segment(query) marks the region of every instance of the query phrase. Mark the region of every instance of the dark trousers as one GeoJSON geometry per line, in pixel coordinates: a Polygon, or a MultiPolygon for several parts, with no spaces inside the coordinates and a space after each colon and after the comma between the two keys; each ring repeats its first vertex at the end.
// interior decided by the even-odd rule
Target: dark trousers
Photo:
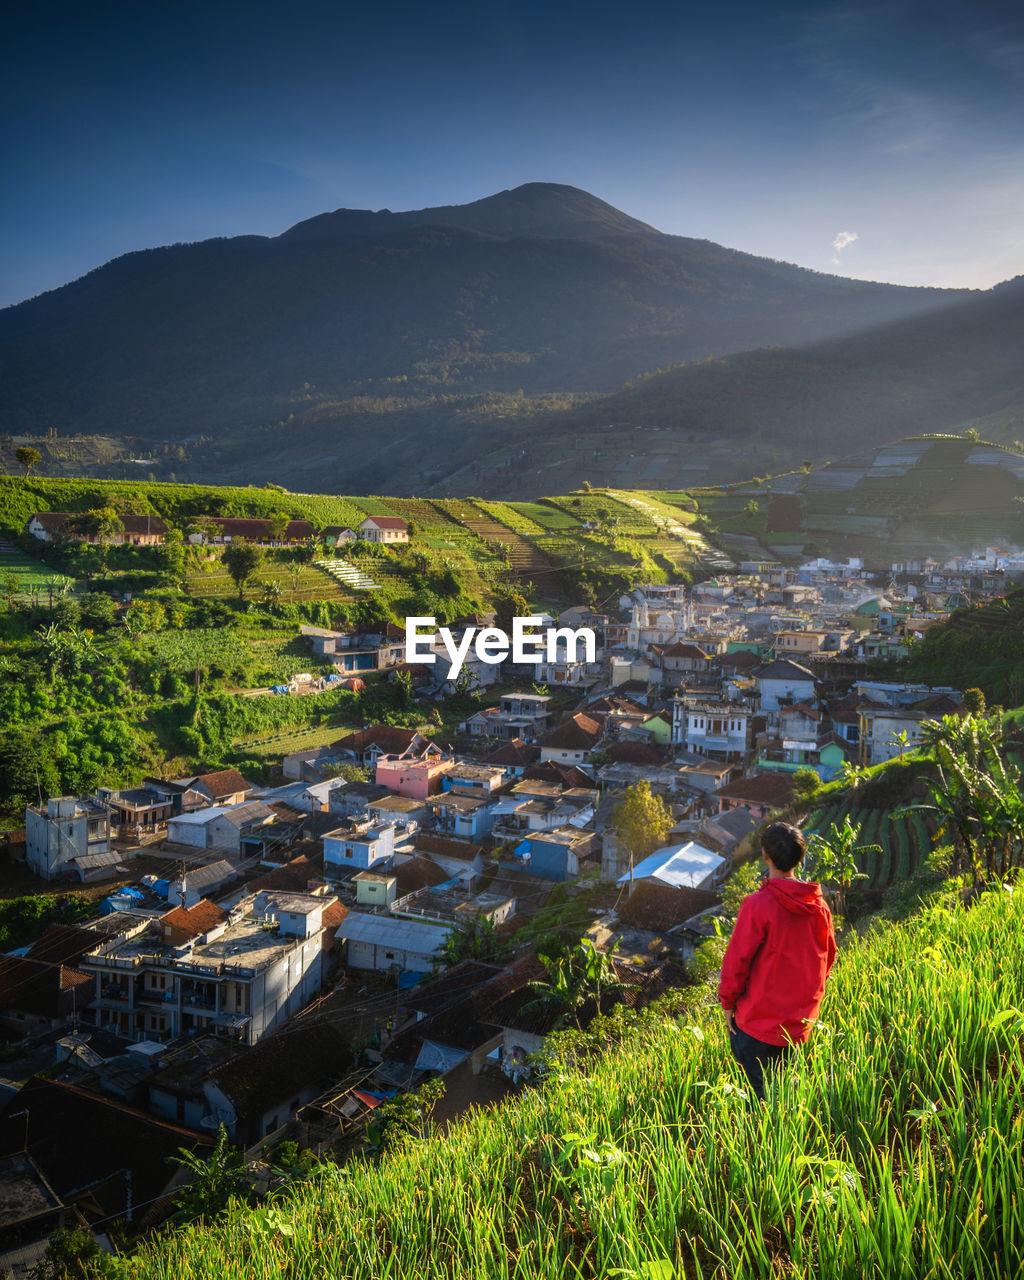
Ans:
{"type": "Polygon", "coordinates": [[[764,1100],[764,1068],[782,1065],[792,1052],[792,1045],[774,1045],[756,1039],[737,1027],[735,1031],[729,1034],[730,1047],[735,1058],[742,1068],[753,1091],[759,1099],[764,1100]]]}

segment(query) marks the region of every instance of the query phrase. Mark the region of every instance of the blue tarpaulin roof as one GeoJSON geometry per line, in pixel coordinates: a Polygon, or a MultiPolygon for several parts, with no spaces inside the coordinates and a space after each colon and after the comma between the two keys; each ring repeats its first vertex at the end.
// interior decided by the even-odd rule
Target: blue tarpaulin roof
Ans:
{"type": "Polygon", "coordinates": [[[167,879],[157,879],[152,886],[153,892],[158,896],[162,898],[168,897],[169,893],[170,881],[167,879]]]}

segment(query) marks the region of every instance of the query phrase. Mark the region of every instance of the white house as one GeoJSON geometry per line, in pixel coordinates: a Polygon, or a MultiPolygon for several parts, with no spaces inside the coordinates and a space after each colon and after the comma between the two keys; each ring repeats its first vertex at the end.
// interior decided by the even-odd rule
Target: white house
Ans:
{"type": "Polygon", "coordinates": [[[682,844],[662,847],[633,867],[632,876],[628,871],[619,877],[617,883],[634,885],[643,880],[652,880],[677,888],[715,889],[721,882],[729,870],[729,860],[692,841],[682,844]]]}
{"type": "Polygon", "coordinates": [[[409,541],[408,528],[406,521],[397,517],[370,516],[359,525],[358,529],[359,537],[369,541],[380,543],[404,543],[409,541]]]}
{"type": "Polygon", "coordinates": [[[813,700],[815,695],[815,676],[809,669],[787,659],[780,659],[759,668],[754,673],[760,693],[762,713],[772,712],[787,704],[813,700]]]}
{"type": "Polygon", "coordinates": [[[395,826],[391,823],[355,823],[350,826],[339,828],[323,836],[325,871],[366,870],[387,862],[394,854],[395,826]]]}
{"type": "Polygon", "coordinates": [[[714,700],[700,701],[686,697],[673,699],[672,741],[697,755],[706,756],[726,762],[742,760],[750,746],[751,710],[741,704],[714,700]]]}
{"type": "Polygon", "coordinates": [[[26,859],[28,867],[36,874],[48,879],[72,875],[84,880],[117,866],[119,854],[110,850],[110,824],[107,809],[88,800],[70,796],[50,798],[45,805],[26,807],[26,859]]]}
{"type": "Polygon", "coordinates": [[[240,853],[242,835],[259,827],[273,822],[278,815],[263,802],[251,801],[240,804],[212,807],[169,819],[167,825],[167,838],[169,842],[200,849],[222,849],[236,855],[240,853]]]}

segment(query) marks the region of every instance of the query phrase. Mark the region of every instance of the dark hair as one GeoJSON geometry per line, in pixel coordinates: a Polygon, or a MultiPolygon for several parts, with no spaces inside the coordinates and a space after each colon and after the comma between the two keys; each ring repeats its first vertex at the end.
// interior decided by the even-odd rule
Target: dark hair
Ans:
{"type": "Polygon", "coordinates": [[[779,871],[787,872],[793,869],[804,856],[806,845],[804,835],[800,829],[788,823],[778,822],[769,826],[763,833],[761,842],[763,851],[779,871]]]}

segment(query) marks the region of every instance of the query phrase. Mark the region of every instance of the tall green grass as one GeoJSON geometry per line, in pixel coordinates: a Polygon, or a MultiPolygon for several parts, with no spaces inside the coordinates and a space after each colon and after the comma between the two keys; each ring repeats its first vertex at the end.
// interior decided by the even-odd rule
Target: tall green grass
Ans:
{"type": "Polygon", "coordinates": [[[356,1161],[283,1200],[272,1214],[235,1207],[222,1222],[177,1233],[122,1264],[127,1276],[172,1280],[240,1279],[423,1280],[571,1280],[604,1277],[820,1277],[865,1280],[994,1280],[1024,1271],[1024,1210],[1020,1190],[1024,1128],[1024,995],[1024,915],[1020,895],[999,889],[967,908],[935,906],[908,922],[853,939],[840,955],[814,1037],[762,1107],[748,1098],[729,1055],[720,1016],[712,1008],[643,1026],[620,1046],[585,1067],[565,1066],[539,1087],[374,1165],[356,1161]]]}

